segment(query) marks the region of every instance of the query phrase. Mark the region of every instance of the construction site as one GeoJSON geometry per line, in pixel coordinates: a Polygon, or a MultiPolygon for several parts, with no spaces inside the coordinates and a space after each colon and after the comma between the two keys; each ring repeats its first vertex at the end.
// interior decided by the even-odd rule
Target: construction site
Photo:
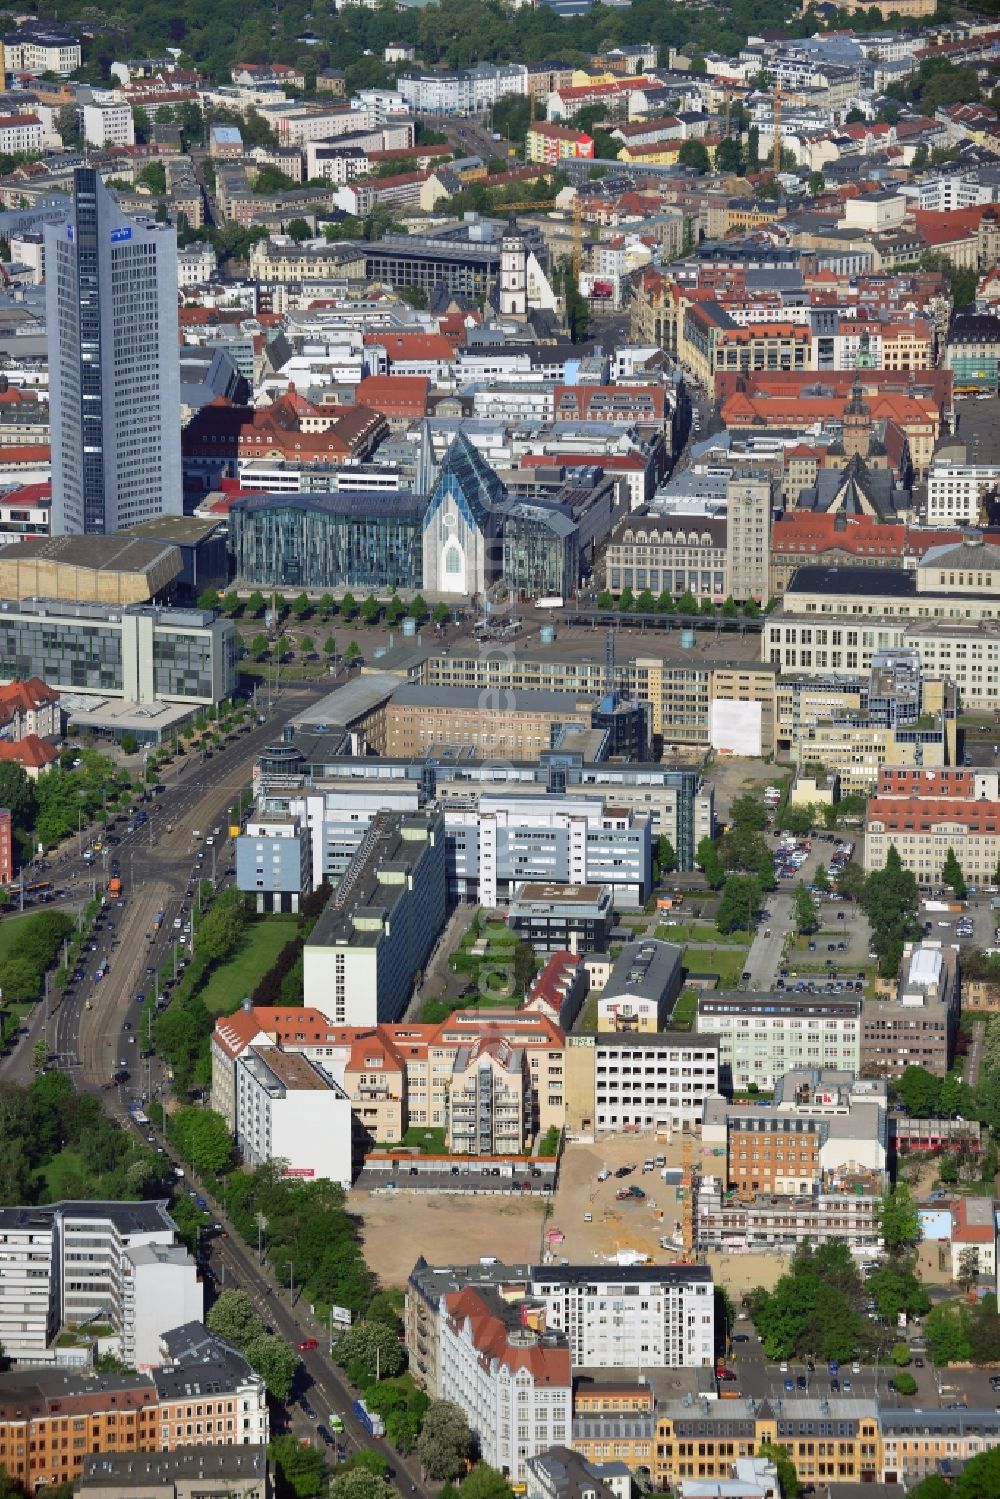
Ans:
{"type": "Polygon", "coordinates": [[[507,1262],[541,1262],[547,1257],[572,1263],[645,1262],[663,1263],[682,1259],[690,1250],[690,1176],[700,1162],[700,1142],[690,1134],[668,1140],[632,1133],[592,1144],[569,1142],[562,1157],[557,1189],[551,1199],[403,1192],[352,1195],[352,1207],[364,1220],[365,1258],[386,1285],[404,1285],[418,1247],[430,1264],[446,1264],[490,1253],[507,1262]],[[643,1170],[646,1161],[653,1161],[653,1170],[643,1170]],[[628,1176],[614,1174],[630,1166],[628,1176]]]}

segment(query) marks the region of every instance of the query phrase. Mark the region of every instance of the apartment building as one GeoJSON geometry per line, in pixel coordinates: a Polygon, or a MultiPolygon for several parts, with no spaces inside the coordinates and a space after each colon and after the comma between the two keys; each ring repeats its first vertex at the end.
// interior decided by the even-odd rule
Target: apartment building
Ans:
{"type": "Polygon", "coordinates": [[[356,1132],[351,1103],[345,1091],[318,1063],[298,1052],[252,1047],[243,1052],[236,1061],[235,1081],[236,1142],[242,1158],[251,1169],[276,1159],[288,1161],[287,1174],[310,1179],[326,1178],[348,1189],[354,1177],[356,1137],[360,1155],[360,1132],[356,1132]]]}
{"type": "Polygon", "coordinates": [[[525,1326],[542,1328],[566,1340],[573,1369],[650,1368],[711,1368],[714,1363],[714,1289],[709,1267],[697,1265],[508,1266],[495,1259],[469,1266],[431,1267],[420,1257],[407,1283],[406,1331],[413,1375],[431,1395],[440,1395],[447,1377],[445,1366],[448,1351],[443,1326],[449,1295],[469,1289],[499,1292],[525,1326]]]}
{"type": "Polygon", "coordinates": [[[670,1031],[646,1032],[625,1031],[567,1035],[565,1058],[565,1121],[568,1132],[576,1138],[593,1139],[597,1133],[630,1130],[688,1130],[700,1123],[706,1101],[719,1091],[719,1049],[715,1037],[670,1031]]]}
{"type": "Polygon", "coordinates": [[[555,165],[564,159],[594,159],[595,145],[593,137],[584,132],[564,126],[541,122],[536,122],[529,126],[526,141],[526,161],[555,165]]]}
{"type": "Polygon", "coordinates": [[[11,72],[52,73],[66,78],[80,68],[82,57],[80,41],[71,32],[53,21],[27,20],[15,30],[4,34],[3,39],[5,69],[11,72]]]}
{"type": "MultiPolygon", "coordinates": [[[[218,1020],[212,1038],[212,1107],[237,1131],[237,1072],[241,1059],[251,1050],[270,1062],[294,1055],[306,1058],[347,1097],[356,1124],[367,1137],[383,1143],[399,1143],[412,1125],[449,1129],[453,1153],[479,1143],[464,1138],[468,1131],[454,1131],[453,1093],[470,1086],[480,1055],[485,1052],[492,1075],[501,1077],[519,1122],[519,1143],[509,1153],[520,1153],[532,1137],[564,1122],[564,1033],[547,1013],[516,1009],[458,1010],[438,1025],[401,1024],[360,1027],[337,1026],[315,1008],[246,1008],[218,1020]]],[[[492,1134],[493,1154],[499,1154],[498,1138],[511,1132],[499,1129],[492,1134]]],[[[294,1136],[288,1148],[271,1153],[293,1155],[294,1136]]],[[[497,1111],[495,1123],[507,1123],[497,1111]]]]}
{"type": "Polygon", "coordinates": [[[743,1194],[804,1195],[849,1173],[870,1172],[885,1178],[888,1150],[887,1097],[885,1082],[855,1078],[853,1073],[819,1068],[799,1068],[777,1079],[773,1098],[766,1106],[750,1102],[730,1103],[718,1097],[706,1101],[702,1134],[703,1147],[724,1152],[726,1186],[743,1194]]]}
{"type": "Polygon", "coordinates": [[[87,1457],[95,1453],[136,1455],[206,1447],[265,1447],[270,1433],[264,1383],[232,1347],[206,1331],[198,1321],[177,1328],[164,1339],[167,1362],[152,1374],[104,1374],[37,1368],[0,1374],[0,1462],[11,1477],[29,1491],[76,1481],[87,1457]]]}
{"type": "Polygon", "coordinates": [[[41,152],[43,144],[43,135],[41,122],[37,116],[32,114],[1,114],[0,119],[0,151],[6,154],[18,152],[41,152]]]}
{"type": "Polygon", "coordinates": [[[655,1033],[663,1030],[681,987],[683,963],[683,948],[649,938],[625,944],[615,961],[611,975],[598,1000],[598,1032],[637,1033],[655,1033]]]}
{"type": "Polygon", "coordinates": [[[752,1191],[750,1187],[741,1192],[727,1191],[722,1177],[704,1175],[699,1182],[696,1204],[695,1241],[699,1249],[741,1253],[793,1252],[798,1245],[808,1242],[814,1246],[840,1240],[871,1258],[878,1258],[882,1252],[881,1217],[884,1183],[882,1175],[863,1170],[843,1173],[830,1186],[814,1187],[808,1192],[778,1195],[752,1191]]]}
{"type": "Polygon", "coordinates": [[[925,942],[917,946],[908,944],[904,951],[896,997],[865,1000],[862,1019],[861,1066],[867,1076],[899,1077],[908,1065],[919,1065],[938,1076],[945,1077],[951,1068],[959,1018],[960,998],[959,970],[956,950],[925,942]]]}
{"type": "Polygon", "coordinates": [[[18,740],[33,734],[43,738],[61,738],[63,714],[58,694],[35,676],[26,681],[13,681],[8,686],[0,687],[0,737],[18,740]]]}
{"type": "Polygon", "coordinates": [[[168,1452],[198,1444],[210,1447],[267,1445],[269,1437],[269,1414],[265,1384],[233,1346],[209,1331],[197,1320],[172,1329],[163,1335],[164,1364],[153,1375],[158,1403],[159,1449],[168,1452]]]}
{"type": "Polygon", "coordinates": [[[977,1410],[953,1406],[943,1408],[913,1409],[883,1407],[880,1413],[881,1440],[879,1481],[888,1485],[912,1485],[931,1475],[959,1467],[971,1458],[1000,1446],[1000,1415],[995,1409],[977,1410]]]}
{"type": "MultiPolygon", "coordinates": [[[[524,1008],[547,1016],[566,1030],[571,1029],[587,995],[590,985],[586,964],[583,958],[568,951],[553,953],[532,986],[524,1008]]],[[[2,869],[2,853],[0,853],[0,869],[2,869]]]]}
{"type": "Polygon", "coordinates": [[[572,1380],[569,1348],[564,1337],[534,1328],[493,1288],[467,1287],[444,1294],[441,1321],[440,1398],[454,1402],[465,1414],[484,1460],[514,1482],[524,1481],[527,1461],[570,1437],[572,1426],[572,1380]]]}
{"type": "Polygon", "coordinates": [[[858,1072],[860,1068],[862,999],[777,992],[765,995],[740,992],[712,992],[699,995],[695,1029],[697,1035],[717,1038],[721,1090],[728,1095],[746,1092],[752,1082],[762,1090],[772,1090],[779,1076],[799,1068],[819,1068],[858,1072]]]}
{"type": "Polygon", "coordinates": [[[160,1361],[159,1349],[163,1331],[203,1314],[203,1292],[194,1260],[178,1240],[165,1200],[136,1203],[100,1202],[61,1202],[45,1206],[0,1208],[0,1338],[8,1359],[38,1365],[57,1360],[55,1341],[60,1330],[71,1331],[97,1319],[110,1325],[122,1357],[136,1367],[152,1367],[160,1361]]]}
{"type": "Polygon", "coordinates": [[[400,1018],[409,999],[414,972],[424,967],[446,915],[446,881],[444,820],[440,812],[400,817],[380,812],[371,823],[326,908],[309,937],[304,950],[303,1003],[317,1008],[338,1024],[369,1025],[400,1018]]]}

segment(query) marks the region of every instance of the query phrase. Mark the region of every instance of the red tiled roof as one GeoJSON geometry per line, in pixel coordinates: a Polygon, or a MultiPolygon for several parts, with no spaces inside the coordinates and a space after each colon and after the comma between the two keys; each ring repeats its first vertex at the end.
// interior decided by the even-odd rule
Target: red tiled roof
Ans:
{"type": "Polygon", "coordinates": [[[362,379],[357,386],[356,397],[359,402],[386,415],[406,415],[416,418],[425,417],[430,381],[424,376],[393,375],[389,376],[368,376],[362,379]]]}
{"type": "Polygon", "coordinates": [[[891,798],[877,797],[868,801],[867,822],[870,829],[874,822],[880,823],[884,832],[931,832],[938,824],[947,823],[960,825],[973,832],[994,833],[1000,831],[1000,803],[986,800],[973,800],[942,796],[904,796],[891,798]]]}
{"type": "Polygon", "coordinates": [[[18,710],[23,713],[58,701],[60,695],[37,676],[24,680],[15,680],[4,686],[0,686],[0,720],[7,721],[18,710]]]}
{"type": "Polygon", "coordinates": [[[20,444],[0,445],[0,470],[17,465],[27,465],[48,462],[51,456],[51,449],[49,443],[40,444],[20,444]]]}
{"type": "Polygon", "coordinates": [[[34,734],[30,734],[22,739],[13,741],[0,740],[0,762],[13,762],[27,769],[31,768],[42,769],[52,764],[58,757],[58,751],[50,744],[34,734]]]}
{"type": "Polygon", "coordinates": [[[450,362],[454,359],[454,349],[448,339],[440,334],[412,333],[408,332],[392,333],[365,333],[364,342],[367,347],[375,346],[384,348],[391,364],[416,360],[444,360],[450,362]]]}
{"type": "Polygon", "coordinates": [[[572,1381],[568,1346],[552,1347],[537,1342],[526,1345],[510,1345],[508,1328],[498,1315],[491,1310],[478,1290],[468,1287],[463,1290],[446,1294],[445,1301],[450,1322],[456,1330],[468,1325],[472,1342],[484,1366],[489,1367],[493,1362],[512,1371],[524,1369],[531,1374],[536,1384],[547,1386],[569,1386],[572,1381]]]}

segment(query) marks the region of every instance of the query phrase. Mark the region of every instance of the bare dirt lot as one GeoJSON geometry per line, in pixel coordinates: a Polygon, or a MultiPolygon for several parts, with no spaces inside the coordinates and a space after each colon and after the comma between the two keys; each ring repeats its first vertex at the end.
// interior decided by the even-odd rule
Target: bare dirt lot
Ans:
{"type": "Polygon", "coordinates": [[[498,1196],[463,1196],[452,1193],[353,1193],[349,1206],[362,1217],[365,1258],[384,1286],[404,1286],[419,1254],[433,1265],[474,1263],[482,1256],[493,1255],[508,1263],[537,1263],[541,1254],[544,1203],[537,1196],[529,1199],[498,1196]]]}
{"type": "MultiPolygon", "coordinates": [[[[643,1172],[643,1161],[661,1154],[669,1167],[682,1167],[682,1148],[679,1136],[668,1142],[650,1135],[618,1136],[591,1144],[570,1142],[564,1153],[556,1195],[546,1217],[544,1200],[499,1196],[464,1196],[454,1193],[353,1193],[350,1207],[363,1218],[365,1257],[384,1285],[404,1285],[419,1253],[433,1264],[472,1263],[489,1254],[511,1263],[540,1263],[545,1253],[574,1264],[609,1263],[619,1251],[633,1250],[659,1264],[679,1258],[680,1247],[661,1248],[660,1239],[674,1236],[687,1205],[675,1186],[666,1186],[658,1170],[643,1172]],[[634,1183],[646,1194],[644,1198],[616,1202],[615,1191],[634,1183]],[[626,1178],[615,1178],[614,1171],[625,1164],[635,1168],[626,1178]],[[604,1166],[613,1174],[602,1184],[596,1179],[604,1166]]],[[[759,1285],[771,1286],[787,1266],[785,1256],[714,1256],[709,1257],[715,1276],[735,1297],[759,1285]]],[[[696,1138],[692,1142],[692,1162],[711,1174],[713,1161],[696,1138]]]]}

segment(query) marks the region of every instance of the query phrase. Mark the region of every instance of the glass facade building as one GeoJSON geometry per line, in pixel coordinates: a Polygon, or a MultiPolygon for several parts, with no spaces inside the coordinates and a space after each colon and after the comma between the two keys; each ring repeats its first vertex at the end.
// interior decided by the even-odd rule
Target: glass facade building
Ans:
{"type": "Polygon", "coordinates": [[[340,492],[301,494],[263,494],[234,502],[229,513],[229,545],[239,580],[260,588],[286,586],[317,589],[345,587],[414,589],[423,586],[421,527],[426,501],[409,493],[340,492]]]}
{"type": "Polygon", "coordinates": [[[500,522],[503,550],[503,578],[508,587],[516,593],[528,596],[556,596],[567,599],[574,593],[579,575],[579,532],[575,521],[561,508],[514,499],[503,506],[500,522]]]}
{"type": "Polygon", "coordinates": [[[57,601],[36,600],[0,607],[0,670],[4,681],[37,677],[58,689],[118,698],[144,704],[159,700],[212,704],[231,694],[236,685],[236,630],[231,620],[216,619],[210,611],[138,608],[113,611],[94,605],[66,605],[57,601]]]}
{"type": "Polygon", "coordinates": [[[74,171],[73,192],[64,221],[44,224],[50,389],[52,477],[52,533],[112,534],[121,529],[164,514],[182,515],[176,237],[174,227],[145,216],[126,216],[94,167],[82,166],[74,171]]]}

